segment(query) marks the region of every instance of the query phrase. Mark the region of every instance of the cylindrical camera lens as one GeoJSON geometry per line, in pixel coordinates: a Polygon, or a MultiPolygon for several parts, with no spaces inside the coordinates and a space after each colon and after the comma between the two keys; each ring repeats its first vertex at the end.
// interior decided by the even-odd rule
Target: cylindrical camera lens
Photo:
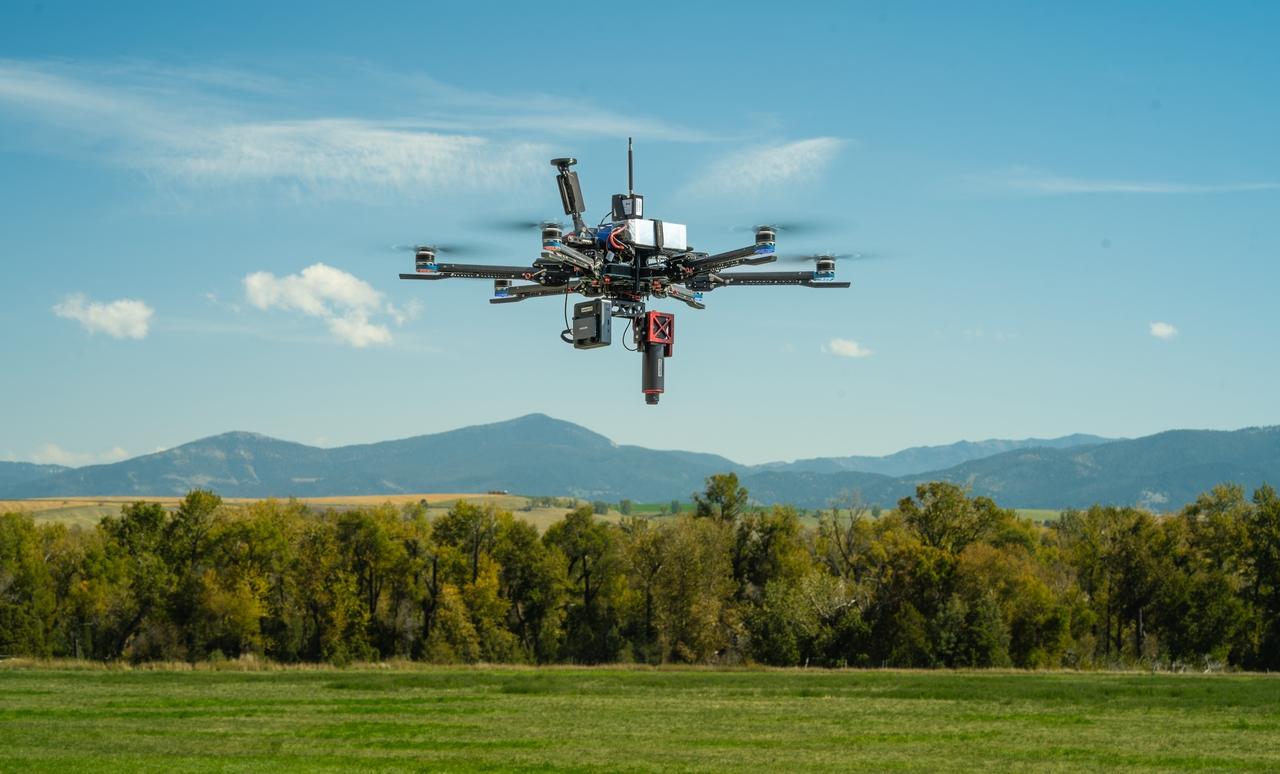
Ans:
{"type": "Polygon", "coordinates": [[[642,390],[646,396],[646,403],[653,404],[658,403],[658,397],[664,390],[664,361],[665,353],[663,344],[650,343],[645,345],[645,350],[643,354],[642,383],[642,390]]]}

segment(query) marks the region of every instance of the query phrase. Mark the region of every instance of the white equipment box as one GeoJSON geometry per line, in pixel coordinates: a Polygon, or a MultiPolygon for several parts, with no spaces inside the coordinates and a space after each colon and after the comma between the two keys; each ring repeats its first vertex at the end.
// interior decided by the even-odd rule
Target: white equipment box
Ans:
{"type": "Polygon", "coordinates": [[[625,221],[626,226],[625,239],[635,246],[664,249],[674,251],[683,251],[687,249],[686,225],[649,219],[630,219],[625,221]]]}

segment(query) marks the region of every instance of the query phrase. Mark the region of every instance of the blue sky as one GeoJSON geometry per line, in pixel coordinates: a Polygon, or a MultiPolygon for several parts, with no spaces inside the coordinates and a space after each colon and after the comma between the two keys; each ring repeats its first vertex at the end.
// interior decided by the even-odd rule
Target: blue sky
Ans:
{"type": "Polygon", "coordinates": [[[1280,7],[1273,3],[853,4],[648,3],[636,14],[625,4],[220,4],[11,2],[0,8],[0,458],[83,464],[143,453],[235,428],[326,446],[401,437],[540,412],[578,422],[624,443],[715,452],[744,462],[891,451],[911,445],[1085,432],[1129,437],[1177,427],[1231,428],[1276,422],[1280,193],[1280,7]],[[577,352],[558,341],[563,311],[559,299],[491,308],[488,282],[399,283],[411,257],[387,250],[392,243],[469,241],[490,249],[476,261],[515,262],[536,257],[537,237],[494,232],[487,220],[557,216],[551,156],[576,155],[592,218],[625,186],[625,137],[637,138],[637,185],[652,216],[686,223],[694,246],[728,250],[746,239],[730,226],[799,218],[830,224],[820,235],[780,241],[780,250],[881,251],[887,258],[841,266],[848,292],[733,287],[708,294],[703,313],[676,306],[678,338],[660,407],[643,405],[637,356],[620,348],[577,352]]]}

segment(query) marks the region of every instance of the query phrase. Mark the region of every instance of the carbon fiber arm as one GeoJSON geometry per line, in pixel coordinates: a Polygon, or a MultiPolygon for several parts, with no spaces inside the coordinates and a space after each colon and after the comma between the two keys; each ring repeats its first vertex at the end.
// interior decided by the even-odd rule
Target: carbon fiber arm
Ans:
{"type": "Polygon", "coordinates": [[[688,283],[690,288],[696,290],[712,290],[717,288],[738,285],[758,286],[773,285],[799,285],[816,288],[849,288],[851,283],[826,280],[815,280],[813,271],[796,271],[792,272],[726,272],[696,277],[688,283]]]}
{"type": "Polygon", "coordinates": [[[539,270],[533,267],[523,266],[484,265],[447,263],[437,263],[435,273],[409,274],[401,274],[400,279],[439,279],[452,278],[475,279],[529,279],[539,270]]]}
{"type": "Polygon", "coordinates": [[[684,263],[686,273],[694,275],[704,274],[743,264],[752,265],[759,265],[777,260],[772,247],[765,248],[755,245],[689,261],[684,263]]]}
{"type": "Polygon", "coordinates": [[[695,309],[706,309],[705,305],[699,301],[697,296],[684,288],[676,286],[670,286],[666,288],[666,296],[680,301],[695,309]]]}
{"type": "Polygon", "coordinates": [[[511,303],[537,297],[563,295],[576,292],[582,283],[571,283],[563,285],[544,286],[535,284],[529,285],[514,285],[502,290],[505,295],[490,299],[490,304],[511,303]]]}

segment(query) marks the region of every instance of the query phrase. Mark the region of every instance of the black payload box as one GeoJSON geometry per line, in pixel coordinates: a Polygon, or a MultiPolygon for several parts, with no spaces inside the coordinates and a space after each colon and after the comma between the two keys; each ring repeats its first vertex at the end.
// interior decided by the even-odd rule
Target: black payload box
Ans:
{"type": "Polygon", "coordinates": [[[586,349],[609,346],[611,342],[612,303],[604,298],[588,302],[575,304],[572,328],[573,346],[578,349],[586,349]]]}

